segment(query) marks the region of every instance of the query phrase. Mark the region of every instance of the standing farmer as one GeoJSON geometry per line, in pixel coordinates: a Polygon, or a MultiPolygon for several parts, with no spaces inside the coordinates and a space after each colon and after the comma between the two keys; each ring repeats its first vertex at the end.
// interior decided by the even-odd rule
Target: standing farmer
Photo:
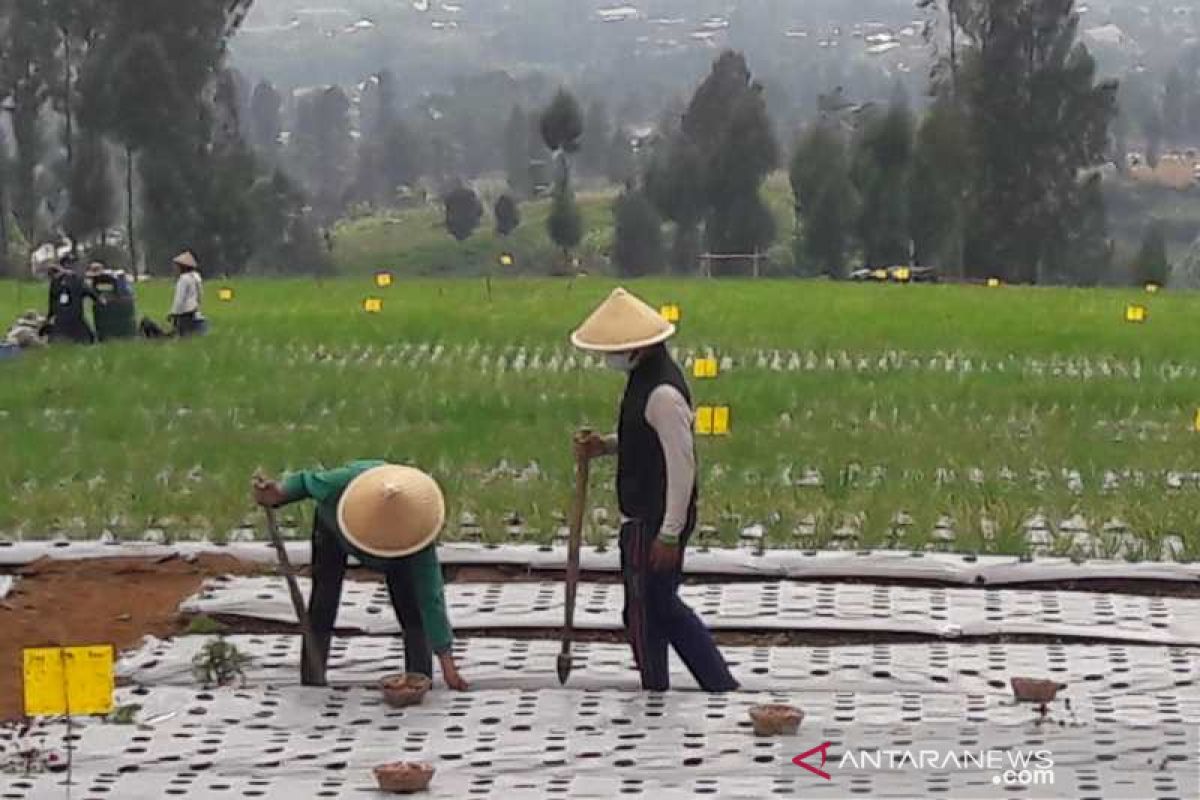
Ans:
{"type": "Polygon", "coordinates": [[[184,337],[203,333],[205,329],[205,321],[201,311],[202,295],[202,280],[195,256],[189,251],[185,251],[174,257],[173,262],[179,273],[176,284],[172,306],[169,318],[178,337],[184,337]]]}
{"type": "Polygon", "coordinates": [[[669,689],[668,644],[672,645],[703,690],[711,692],[731,691],[739,687],[701,618],[677,596],[682,577],[683,554],[696,523],[696,464],[690,391],[681,371],[663,344],[676,330],[646,303],[619,288],[571,335],[572,344],[581,349],[605,354],[609,367],[629,375],[620,411],[617,435],[577,434],[575,445],[577,458],[617,454],[617,492],[621,514],[620,549],[625,592],[624,621],[645,690],[662,691],[669,689]]]}
{"type": "Polygon", "coordinates": [[[364,459],[334,470],[295,472],[279,482],[256,477],[253,486],[254,499],[262,506],[275,507],[311,498],[317,502],[312,533],[312,588],[308,611],[321,671],[312,675],[306,641],[302,661],[302,685],[324,686],[325,670],[349,554],[354,556],[365,566],[385,573],[389,595],[404,636],[406,671],[432,677],[432,651],[437,654],[446,684],[457,691],[467,689],[452,653],[453,633],[446,611],[442,576],[435,541],[445,521],[444,495],[433,478],[414,468],[364,459]]]}

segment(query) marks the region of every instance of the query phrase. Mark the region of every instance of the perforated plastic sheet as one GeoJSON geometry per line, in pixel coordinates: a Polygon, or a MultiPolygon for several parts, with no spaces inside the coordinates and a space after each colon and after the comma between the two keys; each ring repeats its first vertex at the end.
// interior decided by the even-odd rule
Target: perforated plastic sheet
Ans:
{"type": "Polygon", "coordinates": [[[13,576],[0,575],[0,599],[4,599],[10,592],[15,584],[16,578],[13,576]]]}
{"type": "MultiPolygon", "coordinates": [[[[657,798],[731,797],[1060,798],[1119,800],[1196,797],[1197,651],[1154,647],[917,645],[827,648],[731,649],[739,671],[760,662],[771,680],[790,675],[769,692],[711,696],[693,691],[654,695],[608,687],[559,689],[553,677],[553,643],[488,641],[461,647],[474,691],[464,695],[438,690],[418,709],[389,710],[372,688],[344,686],[325,690],[281,686],[256,668],[243,688],[205,691],[183,686],[121,689],[120,701],[142,703],[144,728],[89,725],[79,735],[74,798],[351,798],[369,796],[371,765],[399,759],[432,761],[438,767],[431,798],[603,798],[652,795],[657,798]],[[1045,748],[1054,755],[1054,787],[998,786],[987,769],[880,771],[839,765],[845,751],[881,748],[981,748],[1045,748]],[[1005,687],[1009,674],[1048,675],[1069,682],[1070,709],[1056,702],[1049,722],[1039,722],[1032,706],[1011,703],[1005,687]],[[747,708],[770,701],[793,703],[807,713],[798,737],[758,739],[749,734],[747,708]],[[792,765],[792,757],[829,741],[829,782],[792,765]],[[486,665],[496,658],[527,662],[513,670],[486,665]],[[532,661],[544,659],[548,670],[532,669],[532,661]]],[[[264,661],[285,655],[296,674],[296,637],[230,637],[237,645],[264,661]]],[[[8,781],[0,796],[17,800],[64,797],[60,775],[8,781]]],[[[195,638],[167,645],[153,643],[135,658],[182,661],[204,642],[195,638]]],[[[625,648],[592,645],[577,668],[580,676],[603,677],[594,667],[625,648]]],[[[373,659],[379,641],[354,639],[334,657],[340,663],[373,659]]]]}
{"type": "MultiPolygon", "coordinates": [[[[880,631],[919,634],[946,638],[1008,634],[1034,634],[1176,644],[1200,644],[1200,600],[1078,592],[927,588],[857,584],[781,582],[694,585],[682,587],[681,593],[713,629],[880,631]]],[[[445,588],[451,621],[459,628],[542,628],[562,625],[564,588],[561,582],[535,583],[453,583],[445,588]]],[[[273,577],[210,579],[198,594],[184,601],[180,610],[191,613],[224,614],[272,621],[297,622],[283,578],[273,577]]],[[[339,626],[373,633],[391,633],[400,630],[382,582],[345,581],[339,613],[339,626]]],[[[580,584],[574,623],[582,629],[611,630],[619,628],[624,589],[618,584],[580,584]]],[[[309,582],[301,579],[305,593],[309,582]]]]}
{"type": "MultiPolygon", "coordinates": [[[[1011,556],[971,556],[948,553],[915,553],[877,550],[858,553],[830,551],[769,550],[760,555],[748,550],[716,548],[705,551],[692,547],[687,556],[687,569],[690,574],[747,575],[769,578],[860,578],[929,580],[955,584],[1010,584],[1040,581],[1097,579],[1130,579],[1195,582],[1200,579],[1200,563],[1085,561],[1077,563],[1067,558],[1039,558],[1027,562],[1011,556]]],[[[246,542],[223,545],[200,542],[174,544],[28,541],[24,542],[0,542],[0,566],[19,566],[45,557],[56,559],[84,559],[121,556],[160,557],[174,555],[188,557],[203,553],[227,554],[251,563],[275,563],[274,551],[266,542],[246,542]]],[[[438,547],[444,565],[492,565],[561,570],[566,564],[566,547],[513,544],[494,546],[472,543],[445,543],[438,547]]],[[[616,572],[619,558],[614,549],[582,548],[581,567],[587,571],[616,572]]],[[[289,556],[296,565],[308,565],[311,553],[307,541],[288,542],[289,556]]]]}
{"type": "MultiPolygon", "coordinates": [[[[827,647],[722,647],[735,676],[746,690],[862,694],[910,693],[926,704],[935,696],[944,695],[959,718],[970,696],[1008,701],[1011,676],[1044,677],[1070,684],[1074,703],[1097,702],[1102,698],[1160,695],[1179,699],[1179,713],[1200,722],[1200,649],[1133,645],[1038,645],[934,643],[930,644],[827,647]]],[[[554,664],[560,643],[546,640],[470,639],[455,644],[464,672],[477,688],[558,688],[554,664]]],[[[207,641],[207,637],[185,637],[167,641],[149,639],[142,648],[120,659],[118,674],[129,681],[157,686],[192,684],[191,660],[207,641]]],[[[369,683],[402,669],[403,647],[399,637],[336,637],[331,651],[330,680],[340,684],[369,683]]],[[[628,646],[602,643],[575,643],[570,688],[635,689],[639,683],[628,646]]],[[[234,635],[227,639],[254,659],[246,673],[251,684],[293,685],[299,682],[299,637],[286,635],[234,635]]],[[[695,686],[681,664],[672,656],[671,663],[673,685],[684,690],[695,686]]]]}

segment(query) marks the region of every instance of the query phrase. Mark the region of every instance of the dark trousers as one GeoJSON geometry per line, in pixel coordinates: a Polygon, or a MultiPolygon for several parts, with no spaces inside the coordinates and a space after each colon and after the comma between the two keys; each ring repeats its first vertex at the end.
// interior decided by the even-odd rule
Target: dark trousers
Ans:
{"type": "MultiPolygon", "coordinates": [[[[669,687],[668,645],[672,646],[701,688],[709,692],[734,691],[738,686],[711,634],[697,614],[678,597],[678,590],[682,580],[682,557],[677,568],[666,572],[653,572],[649,566],[649,553],[654,537],[646,532],[642,524],[632,521],[622,526],[620,537],[621,563],[625,592],[624,622],[645,691],[666,691],[669,687]]],[[[679,544],[686,550],[686,537],[679,544]]]]}
{"type": "MultiPolygon", "coordinates": [[[[322,675],[311,675],[307,646],[302,654],[302,685],[324,685],[324,667],[328,661],[330,643],[337,616],[342,586],[349,556],[341,545],[336,531],[327,526],[318,513],[314,518],[312,537],[312,589],[308,609],[317,651],[317,660],[322,666],[322,675]]],[[[432,678],[432,653],[424,628],[419,604],[408,565],[400,561],[384,572],[391,602],[403,632],[405,651],[405,670],[432,678]]]]}
{"type": "Polygon", "coordinates": [[[181,338],[187,337],[200,334],[204,331],[203,324],[197,316],[196,311],[183,314],[175,315],[170,318],[176,335],[181,338]]]}

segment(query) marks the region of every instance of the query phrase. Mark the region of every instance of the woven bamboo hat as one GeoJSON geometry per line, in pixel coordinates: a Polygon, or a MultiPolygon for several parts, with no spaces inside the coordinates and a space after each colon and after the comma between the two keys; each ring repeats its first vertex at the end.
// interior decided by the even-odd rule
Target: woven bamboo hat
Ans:
{"type": "Polygon", "coordinates": [[[198,269],[198,264],[194,254],[190,251],[185,251],[177,255],[173,260],[174,264],[194,269],[198,269]]]}
{"type": "Polygon", "coordinates": [[[396,465],[381,465],[362,473],[351,482],[343,493],[337,508],[338,524],[349,544],[370,556],[387,559],[410,555],[424,548],[436,539],[444,524],[446,513],[444,497],[436,481],[430,476],[415,468],[396,465]]]}
{"type": "Polygon", "coordinates": [[[601,352],[626,352],[652,346],[664,342],[676,333],[676,327],[664,319],[655,309],[622,288],[617,288],[610,295],[571,336],[572,343],[580,349],[601,352]]]}

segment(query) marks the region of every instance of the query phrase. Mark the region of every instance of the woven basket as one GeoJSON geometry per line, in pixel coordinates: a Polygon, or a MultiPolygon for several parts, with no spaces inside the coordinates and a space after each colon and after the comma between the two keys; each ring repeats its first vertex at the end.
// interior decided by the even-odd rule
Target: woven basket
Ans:
{"type": "Polygon", "coordinates": [[[748,711],[754,728],[755,734],[759,736],[771,736],[794,735],[797,731],[804,715],[802,711],[794,707],[786,705],[763,705],[753,707],[748,711]]]}
{"type": "Polygon", "coordinates": [[[393,793],[413,793],[427,790],[436,769],[431,764],[416,762],[396,762],[375,767],[374,772],[378,785],[381,791],[393,793]]]}
{"type": "Polygon", "coordinates": [[[384,677],[379,683],[385,701],[389,706],[397,708],[406,707],[420,704],[432,685],[431,680],[424,675],[409,673],[384,677]]]}

